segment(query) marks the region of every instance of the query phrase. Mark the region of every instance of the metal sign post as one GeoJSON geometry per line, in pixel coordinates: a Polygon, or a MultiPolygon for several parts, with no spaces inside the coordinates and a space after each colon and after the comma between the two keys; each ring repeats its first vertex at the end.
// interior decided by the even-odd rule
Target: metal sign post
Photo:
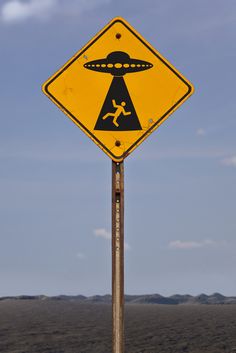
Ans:
{"type": "Polygon", "coordinates": [[[113,333],[113,353],[124,353],[124,348],[124,163],[124,159],[137,147],[194,93],[194,87],[179,71],[152,46],[123,18],[117,17],[110,22],[67,62],[44,83],[42,88],[44,93],[96,144],[112,159],[112,311],[113,333]]]}
{"type": "Polygon", "coordinates": [[[124,353],[124,162],[116,162],[112,161],[112,337],[113,353],[124,353]]]}

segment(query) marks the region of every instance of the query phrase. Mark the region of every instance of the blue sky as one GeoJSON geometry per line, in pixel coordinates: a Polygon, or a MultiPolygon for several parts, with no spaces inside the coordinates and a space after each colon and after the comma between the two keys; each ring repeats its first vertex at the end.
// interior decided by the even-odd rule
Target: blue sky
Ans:
{"type": "Polygon", "coordinates": [[[35,294],[102,294],[111,292],[110,210],[111,178],[111,160],[41,93],[41,84],[114,17],[122,16],[133,26],[164,56],[195,85],[195,94],[125,160],[125,251],[126,293],[160,293],[166,295],[177,293],[188,293],[192,294],[220,292],[227,295],[236,295],[235,267],[236,263],[236,222],[235,218],[236,198],[236,142],[235,59],[236,3],[232,0],[177,0],[118,1],[110,0],[2,0],[0,6],[1,81],[0,180],[0,295],[35,294]]]}

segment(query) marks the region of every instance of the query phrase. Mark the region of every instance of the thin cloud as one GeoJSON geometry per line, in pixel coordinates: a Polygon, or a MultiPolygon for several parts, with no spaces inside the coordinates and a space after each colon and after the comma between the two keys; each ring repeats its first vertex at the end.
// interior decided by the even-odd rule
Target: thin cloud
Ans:
{"type": "Polygon", "coordinates": [[[27,20],[31,18],[38,18],[48,16],[57,5],[57,0],[31,0],[27,2],[24,2],[20,0],[11,0],[2,5],[1,12],[1,18],[3,22],[8,23],[21,22],[27,20]]]}
{"type": "Polygon", "coordinates": [[[45,0],[28,0],[27,2],[22,0],[9,0],[4,3],[0,9],[0,18],[3,23],[12,24],[21,22],[25,22],[30,19],[48,19],[54,16],[61,16],[68,17],[81,15],[85,11],[93,10],[103,4],[109,3],[112,0],[45,0]]]}
{"type": "Polygon", "coordinates": [[[82,260],[86,258],[85,254],[84,254],[80,252],[78,252],[76,256],[77,256],[77,258],[82,260]]]}
{"type": "Polygon", "coordinates": [[[221,161],[223,165],[232,167],[236,167],[236,155],[232,155],[234,156],[228,157],[226,158],[221,161]]]}
{"type": "Polygon", "coordinates": [[[128,243],[124,242],[124,248],[126,251],[131,249],[130,245],[128,243]]]}
{"type": "Polygon", "coordinates": [[[104,228],[99,228],[94,230],[94,235],[97,237],[99,237],[109,240],[111,239],[111,233],[109,232],[104,228]]]}
{"type": "Polygon", "coordinates": [[[190,249],[203,248],[203,247],[216,245],[216,242],[210,239],[204,239],[206,240],[198,241],[185,241],[177,240],[169,242],[169,246],[170,248],[179,249],[190,249]]]}
{"type": "Polygon", "coordinates": [[[206,130],[202,128],[200,128],[196,130],[196,135],[199,136],[205,136],[206,134],[206,130]]]}
{"type": "Polygon", "coordinates": [[[168,148],[164,149],[161,151],[157,152],[153,149],[138,155],[138,156],[134,155],[135,160],[147,160],[152,161],[170,159],[189,159],[187,158],[194,159],[216,159],[223,158],[228,154],[232,153],[231,151],[225,148],[224,149],[220,148],[205,148],[199,147],[201,148],[188,148],[190,149],[182,148],[168,148]]]}
{"type": "MultiPolygon", "coordinates": [[[[99,237],[107,240],[111,240],[111,232],[108,231],[104,228],[97,228],[99,229],[94,229],[94,231],[93,232],[96,237],[99,237]]],[[[125,242],[124,245],[124,249],[127,250],[125,251],[130,250],[130,246],[129,244],[125,242]]]]}

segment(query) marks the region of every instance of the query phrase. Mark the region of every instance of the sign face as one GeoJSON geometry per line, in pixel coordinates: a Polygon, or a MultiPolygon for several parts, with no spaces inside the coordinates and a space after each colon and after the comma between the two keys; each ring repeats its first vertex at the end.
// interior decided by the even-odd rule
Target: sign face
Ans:
{"type": "Polygon", "coordinates": [[[193,85],[181,74],[139,34],[122,18],[115,18],[84,47],[77,53],[43,85],[43,92],[114,161],[121,161],[126,157],[182,104],[193,92],[193,85]]]}

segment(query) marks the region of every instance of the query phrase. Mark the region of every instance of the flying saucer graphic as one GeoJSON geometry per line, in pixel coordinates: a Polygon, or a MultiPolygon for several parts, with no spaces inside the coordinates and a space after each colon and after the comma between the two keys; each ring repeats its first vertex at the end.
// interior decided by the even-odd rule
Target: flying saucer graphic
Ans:
{"type": "Polygon", "coordinates": [[[88,62],[83,66],[87,69],[103,73],[108,73],[112,75],[113,79],[104,102],[97,120],[94,130],[113,131],[123,131],[142,130],[141,126],[129,93],[123,76],[129,73],[135,73],[153,68],[153,65],[146,61],[131,58],[127,53],[120,51],[111,52],[105,59],[100,59],[88,62]]]}

